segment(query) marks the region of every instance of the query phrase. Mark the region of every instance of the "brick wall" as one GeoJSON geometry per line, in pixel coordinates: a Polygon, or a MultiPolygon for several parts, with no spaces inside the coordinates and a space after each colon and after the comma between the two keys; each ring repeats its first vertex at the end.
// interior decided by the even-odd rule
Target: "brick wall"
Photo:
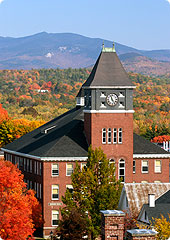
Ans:
{"type": "Polygon", "coordinates": [[[141,159],[134,159],[136,164],[136,171],[137,172],[133,173],[133,181],[139,183],[143,181],[152,182],[156,181],[165,182],[169,182],[169,159],[165,159],[159,158],[161,159],[155,158],[143,159],[139,158],[141,159]],[[155,160],[161,160],[162,165],[162,169],[160,173],[155,173],[155,160]],[[148,173],[142,173],[142,160],[148,160],[148,173]]]}
{"type": "Polygon", "coordinates": [[[113,159],[115,160],[116,170],[116,176],[118,176],[118,163],[120,159],[124,159],[125,161],[125,167],[126,175],[125,182],[132,182],[132,177],[133,177],[132,173],[133,161],[133,114],[131,113],[117,113],[113,114],[107,113],[85,113],[84,116],[84,127],[86,136],[89,144],[91,144],[93,148],[100,147],[103,149],[109,159],[113,159]],[[102,144],[102,128],[107,128],[105,129],[111,128],[113,131],[113,128],[122,128],[123,133],[122,134],[122,140],[123,140],[122,144],[111,144],[105,143],[107,144],[102,144]]]}

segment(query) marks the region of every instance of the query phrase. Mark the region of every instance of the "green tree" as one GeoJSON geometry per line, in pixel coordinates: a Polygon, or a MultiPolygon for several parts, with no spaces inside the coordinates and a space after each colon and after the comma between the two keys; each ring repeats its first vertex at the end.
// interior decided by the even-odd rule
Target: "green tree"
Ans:
{"type": "Polygon", "coordinates": [[[88,157],[86,166],[81,170],[77,162],[74,172],[72,176],[73,193],[66,191],[65,195],[62,200],[66,207],[62,209],[62,214],[66,214],[74,208],[80,209],[82,211],[87,214],[87,221],[88,231],[92,240],[96,238],[100,234],[101,220],[100,210],[112,209],[116,209],[118,205],[119,200],[122,187],[120,179],[117,182],[115,175],[115,168],[114,163],[110,164],[106,156],[100,148],[96,148],[94,151],[90,146],[88,153],[88,157]]]}

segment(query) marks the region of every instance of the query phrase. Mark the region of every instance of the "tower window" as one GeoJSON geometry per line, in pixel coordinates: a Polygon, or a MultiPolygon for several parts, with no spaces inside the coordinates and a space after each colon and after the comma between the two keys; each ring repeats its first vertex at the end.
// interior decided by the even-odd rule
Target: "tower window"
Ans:
{"type": "Polygon", "coordinates": [[[113,144],[116,144],[117,142],[117,129],[115,128],[113,128],[113,144]]]}
{"type": "Polygon", "coordinates": [[[122,144],[122,128],[119,128],[118,131],[118,143],[121,144],[122,144]]]}
{"type": "Polygon", "coordinates": [[[112,136],[111,138],[112,135],[111,128],[108,128],[108,144],[111,144],[112,140],[112,136]]]}
{"type": "Polygon", "coordinates": [[[106,144],[106,128],[103,128],[102,131],[102,144],[106,144]]]}
{"type": "Polygon", "coordinates": [[[121,181],[124,182],[125,182],[125,162],[122,158],[120,161],[119,159],[119,179],[123,180],[121,181]]]}

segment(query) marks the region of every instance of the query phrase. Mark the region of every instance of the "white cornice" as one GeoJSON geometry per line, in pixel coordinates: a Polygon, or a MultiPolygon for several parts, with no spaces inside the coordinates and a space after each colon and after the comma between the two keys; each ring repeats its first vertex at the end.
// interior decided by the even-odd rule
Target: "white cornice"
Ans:
{"type": "Polygon", "coordinates": [[[135,159],[136,158],[170,158],[170,154],[133,154],[133,158],[135,159]]]}
{"type": "Polygon", "coordinates": [[[116,113],[134,113],[134,110],[83,110],[84,113],[113,113],[111,114],[116,113]]]}
{"type": "Polygon", "coordinates": [[[49,161],[86,161],[87,159],[87,157],[40,157],[32,155],[22,153],[10,150],[3,148],[1,148],[4,152],[19,156],[27,158],[36,159],[34,160],[49,161]]]}
{"type": "Polygon", "coordinates": [[[133,89],[137,87],[135,86],[82,86],[82,88],[87,89],[133,89]]]}

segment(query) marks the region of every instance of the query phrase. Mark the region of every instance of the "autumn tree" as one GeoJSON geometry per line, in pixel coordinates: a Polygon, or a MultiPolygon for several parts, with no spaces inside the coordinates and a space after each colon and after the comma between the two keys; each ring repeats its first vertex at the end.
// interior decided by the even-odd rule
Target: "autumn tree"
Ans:
{"type": "Polygon", "coordinates": [[[100,234],[101,220],[100,210],[112,209],[116,209],[118,205],[119,200],[122,187],[121,182],[116,180],[115,173],[115,168],[114,163],[110,164],[106,156],[100,148],[93,150],[90,146],[88,153],[88,157],[86,166],[81,170],[79,165],[77,163],[73,174],[72,175],[72,184],[74,190],[72,194],[67,190],[62,200],[66,207],[62,209],[62,214],[66,214],[72,211],[73,208],[77,208],[78,210],[83,211],[87,214],[88,220],[86,223],[88,227],[88,231],[92,240],[96,238],[100,234]]]}
{"type": "Polygon", "coordinates": [[[62,215],[62,220],[59,221],[59,225],[57,229],[57,234],[60,238],[62,240],[71,240],[69,239],[79,240],[83,238],[83,237],[87,235],[87,225],[86,223],[87,219],[86,219],[87,217],[84,212],[79,209],[75,208],[72,208],[71,211],[65,211],[62,215]]]}
{"type": "Polygon", "coordinates": [[[167,219],[162,215],[161,214],[161,218],[154,218],[153,221],[152,227],[158,232],[157,236],[157,240],[165,240],[170,238],[170,214],[168,214],[168,219],[167,219]]]}
{"type": "Polygon", "coordinates": [[[0,104],[0,122],[4,121],[4,120],[8,119],[8,113],[2,106],[2,104],[0,104]]]}
{"type": "Polygon", "coordinates": [[[0,222],[0,235],[2,239],[7,240],[5,239],[12,240],[25,240],[28,236],[32,236],[34,231],[35,226],[41,225],[42,223],[41,207],[37,199],[36,199],[32,190],[27,190],[26,185],[23,180],[23,176],[17,167],[10,162],[2,160],[0,162],[0,222]],[[34,212],[35,208],[37,210],[34,212]]]}

